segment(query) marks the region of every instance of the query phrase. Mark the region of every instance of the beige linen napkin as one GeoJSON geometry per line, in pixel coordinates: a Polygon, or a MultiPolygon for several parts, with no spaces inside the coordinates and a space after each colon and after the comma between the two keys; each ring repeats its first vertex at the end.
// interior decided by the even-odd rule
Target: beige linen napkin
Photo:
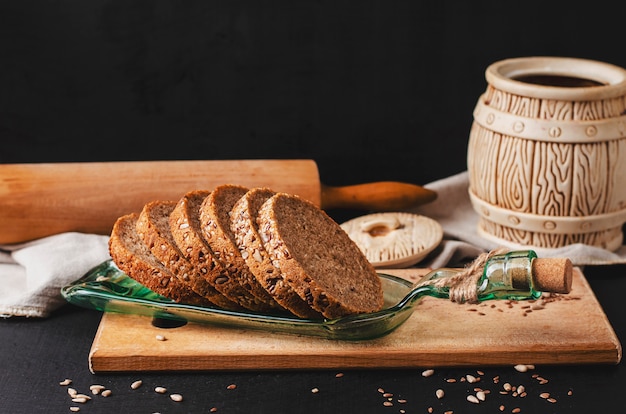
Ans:
{"type": "Polygon", "coordinates": [[[16,316],[37,317],[47,317],[53,310],[66,303],[59,292],[62,287],[82,276],[93,267],[110,258],[108,251],[108,236],[74,233],[64,233],[25,243],[13,245],[0,245],[0,317],[16,316]]]}
{"type": "MultiPolygon", "coordinates": [[[[469,176],[468,171],[460,173],[424,186],[437,192],[439,197],[432,203],[415,208],[411,211],[434,219],[440,223],[444,230],[444,245],[450,241],[455,241],[454,249],[457,253],[464,250],[472,251],[472,247],[487,251],[501,247],[495,243],[480,236],[477,230],[478,214],[473,210],[468,193],[469,185],[469,176]]],[[[562,248],[546,249],[531,246],[527,248],[535,250],[539,257],[568,257],[576,266],[591,265],[602,265],[626,263],[626,246],[621,246],[617,251],[613,252],[600,248],[582,244],[573,244],[562,248]]],[[[441,261],[436,258],[428,264],[424,263],[419,266],[435,264],[440,267],[441,261]]]]}

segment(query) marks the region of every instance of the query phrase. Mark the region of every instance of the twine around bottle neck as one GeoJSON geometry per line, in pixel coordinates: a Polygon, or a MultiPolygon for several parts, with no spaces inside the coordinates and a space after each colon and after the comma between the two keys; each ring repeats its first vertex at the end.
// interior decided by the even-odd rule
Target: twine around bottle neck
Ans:
{"type": "Polygon", "coordinates": [[[449,292],[449,297],[451,301],[461,303],[478,303],[478,281],[483,274],[484,268],[491,257],[506,252],[506,249],[501,248],[480,254],[475,260],[458,272],[451,276],[427,280],[418,284],[417,287],[422,286],[447,287],[449,292]]]}

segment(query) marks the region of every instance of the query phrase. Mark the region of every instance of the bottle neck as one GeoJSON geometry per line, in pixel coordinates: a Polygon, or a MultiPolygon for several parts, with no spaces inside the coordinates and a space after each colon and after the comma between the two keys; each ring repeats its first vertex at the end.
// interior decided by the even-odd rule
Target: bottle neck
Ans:
{"type": "Polygon", "coordinates": [[[494,256],[485,265],[482,277],[479,279],[477,287],[479,300],[494,299],[522,299],[537,298],[542,294],[534,289],[532,279],[532,261],[537,257],[535,252],[531,250],[524,251],[516,251],[494,256]]]}
{"type": "MultiPolygon", "coordinates": [[[[533,250],[517,251],[494,255],[487,260],[482,269],[482,274],[479,274],[475,285],[468,285],[471,289],[475,289],[472,295],[463,293],[459,294],[458,288],[465,277],[470,277],[464,269],[455,269],[443,268],[435,270],[426,275],[421,284],[428,288],[422,293],[431,296],[451,299],[460,302],[470,301],[471,297],[479,301],[494,299],[527,299],[538,298],[542,293],[534,289],[532,281],[532,262],[537,256],[533,250]]],[[[466,283],[463,289],[468,289],[466,283]]]]}

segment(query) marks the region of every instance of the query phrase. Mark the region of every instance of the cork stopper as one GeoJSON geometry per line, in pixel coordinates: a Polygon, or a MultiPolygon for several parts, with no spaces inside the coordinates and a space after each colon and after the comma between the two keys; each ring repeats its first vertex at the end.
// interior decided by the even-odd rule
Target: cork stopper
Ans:
{"type": "Polygon", "coordinates": [[[572,273],[573,267],[571,261],[566,258],[535,258],[532,262],[532,280],[534,289],[538,291],[557,293],[569,293],[571,289],[572,279],[572,273]]]}

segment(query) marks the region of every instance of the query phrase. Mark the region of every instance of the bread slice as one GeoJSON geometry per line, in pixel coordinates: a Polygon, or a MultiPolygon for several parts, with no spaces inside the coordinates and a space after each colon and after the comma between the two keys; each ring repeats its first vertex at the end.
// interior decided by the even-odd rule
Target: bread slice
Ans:
{"type": "Polygon", "coordinates": [[[259,209],[266,200],[273,196],[275,192],[267,188],[255,188],[250,190],[239,199],[232,209],[231,214],[231,227],[237,247],[250,270],[264,289],[269,292],[278,303],[298,317],[313,319],[321,319],[322,315],[310,307],[291,287],[284,279],[282,273],[273,265],[271,260],[264,248],[259,233],[256,219],[259,209]]]}
{"type": "Polygon", "coordinates": [[[237,247],[230,225],[230,212],[237,201],[249,190],[245,187],[227,184],[216,187],[206,198],[201,205],[199,216],[202,234],[221,266],[228,271],[228,280],[224,282],[230,287],[238,285],[244,288],[247,294],[238,293],[234,297],[230,292],[225,294],[230,300],[239,300],[241,304],[249,309],[261,312],[285,312],[284,308],[278,304],[256,279],[246,264],[237,247]]]}
{"type": "Polygon", "coordinates": [[[199,218],[199,208],[206,197],[211,193],[207,190],[194,190],[183,195],[169,216],[169,224],[172,237],[184,257],[214,290],[208,298],[217,305],[225,309],[234,310],[240,310],[245,309],[236,299],[242,295],[248,294],[236,281],[234,288],[230,290],[222,281],[230,280],[230,276],[226,271],[216,260],[213,253],[201,234],[199,218]],[[230,292],[235,300],[229,299],[224,295],[230,292]],[[241,293],[236,293],[238,288],[241,293]]]}
{"type": "Polygon", "coordinates": [[[174,240],[170,227],[170,216],[178,203],[174,201],[161,201],[157,200],[146,203],[143,208],[136,223],[137,232],[156,258],[178,278],[180,282],[187,285],[196,293],[216,305],[223,306],[222,295],[217,292],[183,254],[174,240]]]}
{"type": "Polygon", "coordinates": [[[380,279],[375,270],[361,251],[340,226],[322,210],[313,204],[297,196],[283,193],[277,193],[264,203],[259,211],[258,224],[264,247],[289,284],[312,308],[331,319],[353,314],[366,313],[380,310],[383,305],[383,294],[380,279]]]}
{"type": "Polygon", "coordinates": [[[154,292],[180,303],[206,306],[210,304],[206,299],[198,295],[186,285],[181,283],[174,274],[167,269],[150,251],[136,231],[136,224],[139,216],[136,212],[118,218],[113,227],[109,241],[109,253],[118,268],[130,277],[154,292]]]}

